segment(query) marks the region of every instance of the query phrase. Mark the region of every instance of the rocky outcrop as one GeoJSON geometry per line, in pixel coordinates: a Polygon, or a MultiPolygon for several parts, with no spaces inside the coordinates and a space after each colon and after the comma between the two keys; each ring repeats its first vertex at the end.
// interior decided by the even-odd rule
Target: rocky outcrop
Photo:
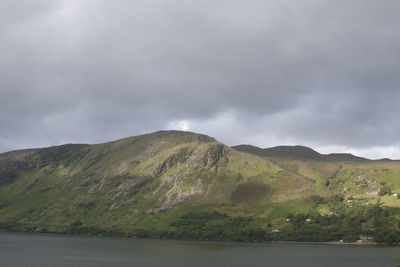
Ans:
{"type": "Polygon", "coordinates": [[[229,152],[228,148],[221,144],[215,144],[217,145],[213,146],[204,154],[203,159],[203,164],[204,166],[208,166],[211,168],[215,166],[218,167],[218,163],[224,158],[224,162],[221,163],[225,166],[229,158],[225,157],[229,154],[229,152]]]}

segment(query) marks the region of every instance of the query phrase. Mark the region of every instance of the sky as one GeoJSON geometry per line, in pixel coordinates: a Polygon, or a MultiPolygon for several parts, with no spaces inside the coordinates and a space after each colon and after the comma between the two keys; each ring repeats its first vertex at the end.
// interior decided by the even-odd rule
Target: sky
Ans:
{"type": "Polygon", "coordinates": [[[347,152],[370,158],[400,158],[400,1],[396,0],[240,0],[114,0],[1,0],[0,5],[0,152],[25,148],[40,147],[70,143],[97,143],[165,129],[192,131],[209,135],[228,145],[251,144],[261,147],[281,145],[306,145],[322,153],[347,152]]]}

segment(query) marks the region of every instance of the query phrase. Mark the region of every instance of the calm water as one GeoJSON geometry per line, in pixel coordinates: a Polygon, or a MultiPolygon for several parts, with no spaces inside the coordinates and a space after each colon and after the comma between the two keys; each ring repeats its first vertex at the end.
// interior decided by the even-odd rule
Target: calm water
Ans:
{"type": "Polygon", "coordinates": [[[342,267],[369,266],[397,266],[396,262],[400,257],[400,247],[348,246],[320,245],[286,244],[263,244],[181,241],[93,237],[58,235],[15,233],[4,233],[0,234],[0,266],[152,266],[219,266],[305,266],[309,267],[316,266],[338,266],[342,267]]]}

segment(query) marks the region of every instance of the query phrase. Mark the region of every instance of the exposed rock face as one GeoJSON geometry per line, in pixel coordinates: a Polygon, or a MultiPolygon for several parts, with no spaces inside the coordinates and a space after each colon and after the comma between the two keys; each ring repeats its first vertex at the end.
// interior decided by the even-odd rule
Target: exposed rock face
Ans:
{"type": "Polygon", "coordinates": [[[357,185],[358,188],[364,189],[367,194],[377,195],[381,188],[381,186],[373,179],[371,179],[362,174],[360,174],[353,178],[353,183],[357,185]]]}
{"type": "MultiPolygon", "coordinates": [[[[155,195],[160,195],[159,202],[161,206],[160,209],[163,209],[172,207],[176,204],[196,196],[202,196],[204,192],[202,179],[199,176],[199,168],[201,172],[203,168],[210,169],[215,167],[215,172],[219,171],[217,166],[224,167],[228,161],[227,157],[229,153],[229,149],[223,145],[219,144],[213,145],[201,145],[192,150],[181,151],[168,159],[162,164],[162,170],[159,174],[163,173],[165,171],[175,167],[176,169],[173,175],[162,177],[160,185],[157,187],[153,193],[155,195]],[[224,162],[220,163],[222,159],[224,162]]],[[[207,193],[212,188],[208,185],[207,193]]]]}
{"type": "Polygon", "coordinates": [[[209,150],[205,154],[203,158],[203,162],[204,166],[210,165],[208,166],[213,167],[217,165],[221,159],[228,155],[229,152],[227,148],[222,145],[219,144],[214,146],[209,150]]]}
{"type": "Polygon", "coordinates": [[[32,169],[36,167],[36,165],[34,162],[24,161],[11,161],[9,162],[4,164],[0,166],[0,170],[2,171],[9,170],[27,170],[32,169]]]}

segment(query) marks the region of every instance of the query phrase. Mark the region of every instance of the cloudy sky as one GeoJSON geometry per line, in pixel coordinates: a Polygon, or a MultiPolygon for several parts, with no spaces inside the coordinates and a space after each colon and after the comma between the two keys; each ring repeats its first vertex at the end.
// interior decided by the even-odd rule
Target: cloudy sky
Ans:
{"type": "Polygon", "coordinates": [[[29,147],[37,147],[69,143],[96,143],[164,129],[180,129],[208,134],[229,145],[248,143],[263,147],[285,144],[300,144],[312,147],[321,153],[348,152],[372,158],[390,157],[400,159],[400,2],[396,0],[290,0],[140,0],[136,1],[124,0],[1,0],[0,5],[0,152],[29,147]]]}

